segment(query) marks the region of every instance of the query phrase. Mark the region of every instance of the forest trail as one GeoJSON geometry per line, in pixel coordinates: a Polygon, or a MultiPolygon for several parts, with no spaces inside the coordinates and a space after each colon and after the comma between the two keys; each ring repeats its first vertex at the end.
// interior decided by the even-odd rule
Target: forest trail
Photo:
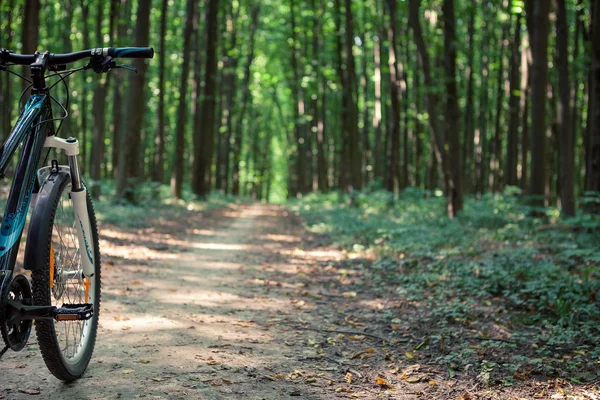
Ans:
{"type": "Polygon", "coordinates": [[[396,294],[377,292],[359,271],[373,261],[355,254],[346,254],[304,230],[302,221],[283,207],[259,204],[229,206],[218,210],[204,211],[166,209],[159,215],[148,212],[146,228],[122,228],[101,222],[101,247],[103,251],[103,293],[99,335],[95,353],[84,378],[68,385],[59,382],[47,371],[33,336],[27,349],[19,353],[8,353],[0,362],[0,399],[249,399],[253,400],[290,398],[319,399],[359,398],[364,399],[504,399],[533,398],[535,394],[556,393],[555,382],[524,381],[512,387],[489,388],[474,374],[456,372],[450,376],[445,366],[427,362],[414,350],[426,346],[418,322],[409,322],[406,327],[390,322],[390,316],[402,316],[404,300],[396,294]]]}
{"type": "Polygon", "coordinates": [[[326,386],[311,367],[318,359],[312,346],[307,346],[307,337],[317,337],[306,331],[295,331],[286,323],[280,323],[287,316],[291,320],[315,318],[296,300],[298,285],[285,279],[320,259],[337,259],[342,256],[337,252],[307,254],[299,249],[302,228],[297,219],[290,219],[284,208],[256,204],[233,207],[202,219],[202,223],[193,230],[172,225],[162,232],[158,229],[132,230],[101,226],[101,247],[103,251],[103,293],[99,334],[95,352],[84,379],[65,385],[51,376],[44,366],[33,334],[28,349],[20,353],[8,353],[2,361],[2,380],[0,398],[13,399],[32,398],[25,391],[41,392],[34,398],[103,399],[123,398],[208,399],[269,399],[293,396],[308,398],[325,398],[319,386],[326,386]]]}

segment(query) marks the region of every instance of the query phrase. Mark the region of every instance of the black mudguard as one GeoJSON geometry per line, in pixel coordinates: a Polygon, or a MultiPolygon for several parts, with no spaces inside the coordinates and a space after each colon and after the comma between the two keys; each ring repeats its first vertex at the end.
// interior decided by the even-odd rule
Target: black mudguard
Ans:
{"type": "Polygon", "coordinates": [[[70,176],[67,172],[59,171],[50,174],[42,184],[37,195],[36,203],[33,211],[28,230],[24,263],[24,268],[28,270],[41,270],[44,266],[44,262],[43,255],[40,251],[40,243],[46,243],[49,237],[52,233],[52,225],[50,219],[47,214],[50,212],[53,206],[52,202],[60,195],[60,189],[65,180],[70,180],[70,176]]]}

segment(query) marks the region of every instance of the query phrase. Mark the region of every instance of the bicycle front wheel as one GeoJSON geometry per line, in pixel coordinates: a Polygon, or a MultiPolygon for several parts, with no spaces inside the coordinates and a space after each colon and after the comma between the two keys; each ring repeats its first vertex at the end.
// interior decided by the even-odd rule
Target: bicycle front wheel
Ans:
{"type": "Polygon", "coordinates": [[[40,228],[30,250],[28,242],[27,251],[36,251],[39,264],[32,272],[32,291],[35,305],[50,305],[61,307],[65,304],[93,304],[95,314],[87,321],[67,321],[39,320],[35,323],[37,338],[44,361],[52,374],[63,381],[71,381],[80,377],[85,372],[92,355],[97,334],[100,300],[100,257],[97,224],[89,192],[87,196],[87,206],[95,257],[94,263],[95,273],[90,277],[84,277],[81,259],[82,255],[77,236],[75,212],[70,196],[71,180],[68,174],[59,174],[53,184],[42,186],[36,207],[33,215],[41,212],[37,226],[40,228]]]}

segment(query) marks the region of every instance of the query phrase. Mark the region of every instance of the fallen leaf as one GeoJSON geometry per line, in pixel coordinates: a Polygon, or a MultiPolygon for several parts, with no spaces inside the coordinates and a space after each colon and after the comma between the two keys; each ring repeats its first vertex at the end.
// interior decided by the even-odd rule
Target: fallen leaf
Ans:
{"type": "Polygon", "coordinates": [[[351,373],[349,372],[347,372],[344,379],[345,379],[346,383],[350,384],[351,382],[352,384],[352,377],[353,377],[351,373]]]}
{"type": "Polygon", "coordinates": [[[269,375],[264,375],[263,377],[267,379],[272,381],[276,381],[284,377],[283,376],[283,375],[279,373],[276,374],[271,376],[269,375]]]}
{"type": "Polygon", "coordinates": [[[357,297],[357,293],[355,292],[344,292],[343,295],[344,298],[355,298],[357,297]]]}
{"type": "Polygon", "coordinates": [[[130,283],[133,285],[142,285],[143,283],[141,281],[137,280],[133,281],[130,283]]]}
{"type": "Polygon", "coordinates": [[[310,377],[304,380],[305,381],[303,382],[308,384],[317,382],[317,379],[314,377],[310,377]]]}
{"type": "Polygon", "coordinates": [[[414,357],[414,355],[409,352],[405,352],[405,356],[410,359],[413,359],[414,357]]]}
{"type": "Polygon", "coordinates": [[[130,326],[124,325],[126,326],[122,326],[121,329],[124,330],[130,330],[133,328],[130,326]]]}
{"type": "Polygon", "coordinates": [[[374,349],[373,348],[369,348],[364,350],[353,354],[351,357],[351,359],[354,359],[359,357],[362,355],[369,353],[374,353],[374,349]]]}
{"type": "Polygon", "coordinates": [[[216,365],[218,362],[215,360],[210,360],[206,363],[209,365],[216,365]]]}
{"type": "Polygon", "coordinates": [[[348,317],[347,317],[343,320],[347,323],[355,327],[361,327],[365,325],[364,323],[357,322],[352,320],[348,317]]]}
{"type": "Polygon", "coordinates": [[[385,388],[389,389],[393,388],[393,387],[386,379],[379,377],[377,377],[375,381],[376,384],[385,388]]]}
{"type": "Polygon", "coordinates": [[[130,374],[134,372],[134,370],[130,369],[125,369],[121,370],[121,373],[124,374],[130,374]]]}
{"type": "Polygon", "coordinates": [[[415,376],[411,376],[413,377],[408,377],[406,380],[406,382],[411,383],[416,383],[420,382],[420,378],[415,376]]]}
{"type": "Polygon", "coordinates": [[[42,392],[38,389],[18,389],[19,392],[22,393],[30,395],[38,395],[42,392]]]}
{"type": "Polygon", "coordinates": [[[348,336],[349,339],[354,340],[361,340],[365,339],[365,336],[363,335],[352,335],[348,336]]]}
{"type": "Polygon", "coordinates": [[[401,325],[399,324],[391,324],[392,331],[393,330],[399,330],[401,329],[401,325]]]}

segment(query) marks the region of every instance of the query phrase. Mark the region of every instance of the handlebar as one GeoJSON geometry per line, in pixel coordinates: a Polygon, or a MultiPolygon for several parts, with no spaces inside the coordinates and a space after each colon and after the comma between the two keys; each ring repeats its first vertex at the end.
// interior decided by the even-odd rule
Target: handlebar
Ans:
{"type": "MultiPolygon", "coordinates": [[[[154,52],[153,47],[134,47],[114,48],[97,48],[70,53],[60,54],[51,53],[48,57],[48,63],[51,65],[63,65],[75,62],[86,58],[97,57],[128,58],[153,58],[154,52]]],[[[29,65],[35,63],[39,55],[35,54],[27,55],[11,53],[7,50],[2,49],[0,52],[0,62],[11,63],[21,65],[29,65]]]]}

